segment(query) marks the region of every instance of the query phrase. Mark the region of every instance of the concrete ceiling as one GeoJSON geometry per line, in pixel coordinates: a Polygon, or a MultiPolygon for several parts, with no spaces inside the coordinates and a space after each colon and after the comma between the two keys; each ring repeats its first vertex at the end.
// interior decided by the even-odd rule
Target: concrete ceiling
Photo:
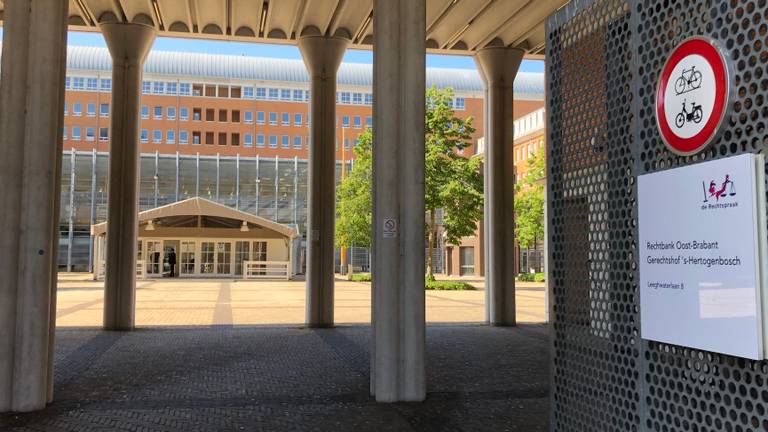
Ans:
{"type": "MultiPolygon", "coordinates": [[[[273,43],[293,44],[304,28],[312,26],[329,35],[340,34],[352,38],[352,48],[371,49],[373,29],[372,16],[373,0],[69,0],[69,29],[80,31],[98,31],[96,23],[106,21],[141,22],[157,27],[161,36],[183,37],[273,43]]],[[[530,57],[540,57],[544,50],[544,20],[570,0],[427,0],[426,22],[428,51],[432,53],[471,54],[476,50],[490,44],[524,48],[530,57]]],[[[4,3],[0,0],[0,10],[4,3]]]]}

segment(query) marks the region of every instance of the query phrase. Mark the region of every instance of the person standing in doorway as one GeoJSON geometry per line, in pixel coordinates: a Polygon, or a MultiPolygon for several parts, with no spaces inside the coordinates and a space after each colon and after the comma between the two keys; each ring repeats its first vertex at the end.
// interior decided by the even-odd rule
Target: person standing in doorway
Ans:
{"type": "Polygon", "coordinates": [[[176,254],[174,249],[172,248],[171,248],[168,255],[168,262],[170,269],[170,277],[175,277],[175,276],[176,254]]]}

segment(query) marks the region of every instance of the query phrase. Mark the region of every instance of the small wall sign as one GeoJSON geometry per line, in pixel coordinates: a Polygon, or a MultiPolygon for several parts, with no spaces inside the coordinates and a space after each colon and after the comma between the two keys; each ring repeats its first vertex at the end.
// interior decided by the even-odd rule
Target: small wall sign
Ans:
{"type": "Polygon", "coordinates": [[[704,37],[693,37],[685,40],[673,50],[662,69],[656,93],[656,111],[657,125],[665,145],[673,152],[679,155],[692,155],[704,149],[718,136],[725,117],[731,95],[731,82],[732,78],[724,52],[717,41],[704,37]]]}

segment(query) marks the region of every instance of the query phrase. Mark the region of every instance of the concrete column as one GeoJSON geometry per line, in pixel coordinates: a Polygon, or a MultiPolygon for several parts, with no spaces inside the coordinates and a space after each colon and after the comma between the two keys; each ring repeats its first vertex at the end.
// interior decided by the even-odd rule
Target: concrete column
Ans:
{"type": "Polygon", "coordinates": [[[424,200],[425,90],[425,0],[374,0],[374,57],[373,80],[374,105],[373,176],[373,334],[371,392],[380,402],[421,401],[426,397],[425,362],[425,232],[424,228],[425,206],[424,200]]]}
{"type": "Polygon", "coordinates": [[[3,191],[0,196],[0,250],[4,251],[0,263],[0,382],[0,411],[31,411],[44,408],[53,398],[53,346],[56,301],[55,295],[58,254],[58,240],[64,89],[66,54],[68,3],[55,0],[18,0],[5,3],[3,18],[3,50],[0,89],[0,146],[3,150],[0,160],[0,181],[3,191]]]}
{"type": "Polygon", "coordinates": [[[310,140],[308,162],[309,168],[306,290],[306,324],[310,327],[330,327],[334,325],[334,244],[335,214],[335,115],[336,75],[344,53],[350,42],[349,35],[323,36],[315,27],[309,27],[301,33],[298,43],[304,62],[310,76],[310,140]]]}
{"type": "Polygon", "coordinates": [[[112,108],[111,125],[112,135],[109,158],[107,232],[104,310],[104,328],[108,330],[132,330],[135,323],[135,277],[138,222],[139,127],[142,72],[144,60],[154,40],[156,31],[153,27],[141,24],[125,23],[103,23],[100,27],[113,60],[112,83],[112,108]]]}
{"type": "Polygon", "coordinates": [[[487,320],[490,325],[499,326],[516,325],[515,300],[514,208],[514,176],[513,83],[524,54],[523,50],[501,46],[492,46],[480,50],[475,56],[475,60],[486,88],[485,95],[485,142],[484,183],[485,213],[484,217],[485,269],[485,289],[487,320]]]}

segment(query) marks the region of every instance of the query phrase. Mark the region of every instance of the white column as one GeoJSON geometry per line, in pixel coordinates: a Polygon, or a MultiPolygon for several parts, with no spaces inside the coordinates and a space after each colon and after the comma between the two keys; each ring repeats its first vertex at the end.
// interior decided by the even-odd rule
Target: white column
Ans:
{"type": "Polygon", "coordinates": [[[313,26],[303,30],[298,43],[304,62],[310,76],[310,139],[308,162],[309,167],[308,208],[306,291],[306,325],[312,327],[329,327],[334,325],[334,254],[335,206],[335,115],[336,75],[344,53],[350,42],[348,35],[324,36],[313,26]]]}
{"type": "Polygon", "coordinates": [[[53,398],[53,373],[52,368],[56,302],[55,295],[58,254],[59,214],[62,144],[64,80],[66,65],[66,50],[68,3],[57,0],[18,0],[6,2],[3,17],[3,50],[0,89],[0,146],[3,150],[0,160],[0,183],[4,191],[0,194],[0,247],[3,253],[0,265],[0,411],[31,411],[44,408],[53,398]]]}
{"type": "Polygon", "coordinates": [[[154,40],[156,31],[153,27],[141,24],[125,23],[103,23],[100,27],[113,60],[112,83],[112,106],[111,125],[112,137],[110,145],[108,187],[109,192],[107,221],[106,260],[104,307],[104,328],[108,330],[132,330],[135,323],[135,277],[138,224],[138,200],[140,100],[142,81],[142,72],[144,60],[154,40]]]}
{"type": "Polygon", "coordinates": [[[422,401],[426,396],[425,363],[425,302],[424,165],[425,123],[425,0],[374,0],[374,53],[373,90],[374,94],[373,187],[373,337],[371,390],[378,402],[422,401]]]}
{"type": "Polygon", "coordinates": [[[501,46],[492,46],[480,50],[475,56],[475,61],[485,84],[485,118],[484,209],[484,239],[486,251],[485,259],[485,279],[486,317],[490,325],[499,326],[516,325],[515,298],[514,203],[515,174],[513,157],[514,147],[513,83],[524,54],[523,50],[501,46]]]}

